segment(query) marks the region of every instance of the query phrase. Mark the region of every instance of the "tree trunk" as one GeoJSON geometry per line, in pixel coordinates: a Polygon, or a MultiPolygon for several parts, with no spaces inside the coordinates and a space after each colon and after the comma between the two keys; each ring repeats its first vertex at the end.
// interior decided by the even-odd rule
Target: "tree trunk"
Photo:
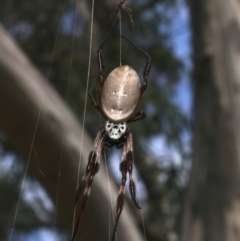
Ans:
{"type": "Polygon", "coordinates": [[[193,162],[189,190],[186,202],[181,239],[183,241],[240,241],[240,0],[189,0],[192,21],[194,53],[194,71],[195,85],[194,108],[194,134],[193,151],[194,149],[193,162]]]}
{"type": "MultiPolygon", "coordinates": [[[[0,26],[0,127],[29,163],[29,169],[34,171],[36,177],[46,189],[55,204],[59,215],[68,227],[71,233],[72,227],[74,206],[76,187],[78,166],[82,128],[67,107],[62,101],[58,95],[7,35],[2,26],[0,26]],[[32,142],[33,146],[31,151],[32,142]]],[[[76,240],[82,237],[88,237],[87,240],[109,240],[109,222],[112,222],[112,213],[109,217],[110,204],[107,177],[105,168],[102,162],[102,168],[96,176],[93,185],[93,190],[89,199],[89,204],[81,222],[76,240]]],[[[128,206],[126,202],[118,228],[118,234],[119,240],[143,240],[135,224],[128,206]]],[[[92,143],[88,136],[85,133],[83,137],[81,171],[80,176],[83,175],[92,143]]],[[[116,189],[110,180],[113,209],[115,213],[115,202],[117,194],[116,189]]]]}

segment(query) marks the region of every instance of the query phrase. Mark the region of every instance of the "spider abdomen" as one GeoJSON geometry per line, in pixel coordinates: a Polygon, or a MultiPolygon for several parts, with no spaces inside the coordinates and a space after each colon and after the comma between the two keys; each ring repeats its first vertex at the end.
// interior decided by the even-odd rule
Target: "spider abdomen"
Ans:
{"type": "Polygon", "coordinates": [[[121,66],[114,69],[109,75],[104,83],[103,87],[102,96],[102,107],[104,112],[109,119],[116,122],[126,120],[133,112],[138,102],[141,86],[140,80],[138,75],[134,69],[127,65],[121,66]]]}

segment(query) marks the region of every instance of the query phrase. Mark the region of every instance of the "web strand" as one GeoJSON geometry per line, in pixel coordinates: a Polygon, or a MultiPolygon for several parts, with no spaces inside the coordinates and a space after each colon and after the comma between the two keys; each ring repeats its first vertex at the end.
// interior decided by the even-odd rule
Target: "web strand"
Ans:
{"type": "MultiPolygon", "coordinates": [[[[108,166],[106,157],[106,153],[104,147],[103,148],[103,152],[104,160],[106,168],[107,178],[108,185],[109,197],[110,202],[109,217],[109,241],[110,241],[111,237],[111,212],[112,214],[112,219],[114,224],[114,209],[112,193],[110,182],[110,179],[108,170],[108,166]]],[[[102,126],[103,125],[101,120],[101,116],[100,113],[98,113],[100,126],[102,126]]],[[[95,87],[96,91],[96,95],[97,101],[99,104],[99,97],[97,89],[95,87]]],[[[94,73],[93,72],[94,80],[96,80],[94,73]]]]}
{"type": "MultiPolygon", "coordinates": [[[[73,53],[74,50],[75,36],[77,21],[77,9],[78,1],[76,1],[75,13],[74,17],[74,21],[73,34],[71,50],[71,56],[70,60],[69,73],[68,81],[66,95],[66,102],[68,105],[70,87],[72,72],[73,53]]],[[[64,136],[62,136],[61,145],[61,150],[59,166],[59,172],[58,177],[57,190],[55,204],[54,220],[53,223],[55,225],[57,213],[58,200],[59,196],[59,191],[61,178],[61,174],[63,154],[63,147],[65,140],[64,136]]]]}
{"type": "MultiPolygon", "coordinates": [[[[91,17],[90,32],[89,56],[88,59],[89,60],[88,64],[87,81],[85,98],[84,105],[84,109],[82,125],[81,140],[80,147],[79,160],[78,165],[77,180],[76,189],[77,191],[78,187],[80,176],[80,171],[82,159],[82,148],[84,131],[85,127],[86,109],[88,93],[89,85],[89,80],[91,67],[91,63],[92,45],[93,27],[94,8],[95,1],[93,0],[92,1],[91,17]]],[[[74,232],[75,221],[76,211],[76,205],[74,208],[73,222],[72,229],[72,235],[74,232]]]]}
{"type": "Polygon", "coordinates": [[[121,17],[121,9],[119,9],[119,41],[120,47],[119,45],[120,53],[119,57],[120,55],[120,66],[122,66],[122,37],[121,39],[122,32],[121,17]]]}
{"type": "MultiPolygon", "coordinates": [[[[144,219],[143,211],[141,208],[140,213],[141,211],[141,216],[143,228],[144,240],[147,241],[146,231],[144,219]]],[[[141,201],[139,197],[139,202],[140,206],[142,206],[141,203],[141,201]]]]}

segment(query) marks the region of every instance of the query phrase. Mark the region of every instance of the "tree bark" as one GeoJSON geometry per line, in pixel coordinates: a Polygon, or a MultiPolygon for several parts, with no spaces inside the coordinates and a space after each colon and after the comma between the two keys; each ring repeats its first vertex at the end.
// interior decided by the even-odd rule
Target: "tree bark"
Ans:
{"type": "MultiPolygon", "coordinates": [[[[72,227],[78,165],[80,153],[81,139],[82,129],[76,119],[53,89],[18,48],[15,42],[10,39],[1,25],[0,27],[0,127],[24,157],[27,162],[29,161],[29,171],[33,171],[40,182],[46,189],[51,198],[56,205],[57,211],[63,221],[64,220],[71,234],[72,227]]],[[[109,222],[111,222],[110,230],[112,231],[112,215],[109,214],[111,208],[108,187],[107,174],[103,164],[100,172],[96,175],[93,184],[93,190],[89,199],[89,204],[80,224],[76,240],[85,237],[89,240],[109,240],[109,222]]],[[[126,202],[119,224],[118,231],[119,240],[143,240],[135,224],[128,206],[126,202]]],[[[88,135],[84,132],[82,147],[82,160],[80,177],[83,175],[92,143],[88,135]]],[[[113,209],[115,213],[115,202],[117,194],[116,189],[110,180],[113,209]]]]}
{"type": "Polygon", "coordinates": [[[194,108],[194,138],[193,147],[194,151],[192,168],[189,188],[184,215],[181,241],[240,241],[240,107],[240,4],[239,0],[189,0],[192,22],[194,54],[194,71],[195,85],[194,108]]]}

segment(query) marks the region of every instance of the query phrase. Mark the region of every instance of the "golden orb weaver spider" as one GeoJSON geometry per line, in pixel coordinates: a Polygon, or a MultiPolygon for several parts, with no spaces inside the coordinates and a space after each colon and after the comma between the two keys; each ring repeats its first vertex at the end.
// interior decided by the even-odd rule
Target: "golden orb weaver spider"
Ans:
{"type": "Polygon", "coordinates": [[[110,147],[115,146],[119,148],[123,147],[122,161],[120,165],[120,170],[122,174],[121,184],[117,200],[116,217],[111,241],[114,241],[119,219],[123,209],[125,186],[127,179],[127,173],[129,176],[129,188],[131,196],[137,208],[141,209],[136,200],[136,190],[132,172],[133,168],[133,148],[132,135],[127,125],[129,123],[142,119],[146,117],[144,112],[140,111],[132,115],[137,105],[141,99],[147,87],[148,81],[148,76],[150,72],[151,64],[151,57],[127,38],[121,35],[125,39],[147,56],[146,64],[143,73],[143,81],[142,85],[138,75],[134,69],[127,65],[118,67],[113,70],[104,81],[103,73],[104,65],[101,51],[103,46],[112,32],[115,28],[119,21],[118,21],[113,28],[107,37],[99,47],[97,51],[98,64],[99,68],[99,80],[102,103],[102,107],[97,103],[90,92],[88,94],[94,106],[103,116],[106,120],[105,126],[101,128],[96,137],[91,151],[89,155],[88,162],[85,173],[78,188],[76,195],[76,204],[78,201],[79,197],[83,192],[83,197],[81,201],[77,220],[72,238],[72,241],[74,240],[77,230],[80,221],[86,205],[91,189],[94,177],[99,170],[101,153],[103,145],[110,147]]]}

